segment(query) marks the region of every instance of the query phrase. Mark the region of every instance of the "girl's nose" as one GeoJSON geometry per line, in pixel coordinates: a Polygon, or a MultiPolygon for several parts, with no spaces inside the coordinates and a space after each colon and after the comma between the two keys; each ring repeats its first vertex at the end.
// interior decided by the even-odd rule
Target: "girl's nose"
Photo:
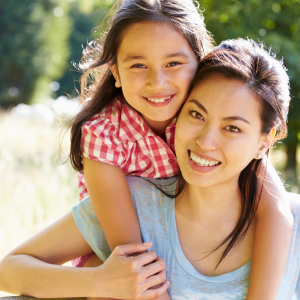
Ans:
{"type": "Polygon", "coordinates": [[[149,75],[148,78],[147,83],[147,87],[153,89],[158,90],[159,93],[160,88],[163,88],[167,86],[168,82],[167,76],[163,70],[152,70],[149,75]]]}
{"type": "Polygon", "coordinates": [[[201,149],[207,151],[211,151],[216,150],[217,144],[217,135],[216,131],[212,128],[207,126],[201,130],[196,138],[196,142],[201,149]]]}

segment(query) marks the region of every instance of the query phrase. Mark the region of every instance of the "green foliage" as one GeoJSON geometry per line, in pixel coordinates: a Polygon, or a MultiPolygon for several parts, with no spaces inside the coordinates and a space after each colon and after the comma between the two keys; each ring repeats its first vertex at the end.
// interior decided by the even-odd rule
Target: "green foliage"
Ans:
{"type": "Polygon", "coordinates": [[[5,107],[16,104],[21,102],[26,103],[49,97],[51,92],[49,88],[49,83],[53,80],[57,79],[62,76],[62,72],[66,66],[66,60],[68,56],[69,48],[68,40],[71,28],[71,20],[68,16],[69,6],[69,1],[59,0],[51,2],[47,0],[25,0],[19,2],[17,6],[14,1],[1,1],[0,6],[0,22],[1,34],[0,53],[1,61],[0,86],[0,106],[5,107]]]}

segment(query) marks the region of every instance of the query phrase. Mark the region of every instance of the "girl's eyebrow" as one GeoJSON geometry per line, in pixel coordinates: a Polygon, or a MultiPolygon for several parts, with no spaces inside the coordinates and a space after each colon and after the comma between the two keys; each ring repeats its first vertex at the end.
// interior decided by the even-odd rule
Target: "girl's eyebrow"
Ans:
{"type": "MultiPolygon", "coordinates": [[[[128,55],[124,58],[123,63],[129,60],[146,59],[146,57],[145,56],[130,54],[128,55]]],[[[189,58],[189,57],[186,53],[182,52],[174,52],[176,53],[172,53],[165,55],[166,58],[179,57],[179,56],[187,58],[189,58]]]]}
{"type": "MultiPolygon", "coordinates": [[[[251,125],[250,122],[246,119],[240,116],[228,116],[230,117],[225,117],[221,120],[230,121],[232,121],[239,120],[244,122],[250,125],[251,125]]],[[[207,113],[207,111],[205,107],[198,101],[194,99],[191,100],[187,102],[191,102],[196,104],[196,105],[206,113],[207,113]]]]}

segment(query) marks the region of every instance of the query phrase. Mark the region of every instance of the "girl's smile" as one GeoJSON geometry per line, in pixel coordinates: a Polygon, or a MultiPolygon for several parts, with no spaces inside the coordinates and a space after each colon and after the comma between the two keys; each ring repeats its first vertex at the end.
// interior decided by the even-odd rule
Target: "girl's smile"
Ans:
{"type": "Polygon", "coordinates": [[[191,81],[195,74],[198,66],[197,57],[184,36],[168,24],[149,22],[133,24],[125,33],[117,53],[117,64],[113,65],[111,69],[116,79],[119,79],[123,94],[127,102],[142,115],[151,129],[155,131],[155,128],[165,129],[176,115],[186,97],[186,93],[191,81]]]}

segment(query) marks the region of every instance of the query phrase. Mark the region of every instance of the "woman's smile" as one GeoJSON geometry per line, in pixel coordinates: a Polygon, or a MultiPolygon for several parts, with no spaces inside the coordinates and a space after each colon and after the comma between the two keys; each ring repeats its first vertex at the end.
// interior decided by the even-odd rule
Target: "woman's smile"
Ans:
{"type": "Polygon", "coordinates": [[[255,96],[243,82],[233,79],[229,79],[219,74],[211,74],[204,79],[194,88],[182,109],[177,122],[175,138],[175,148],[177,157],[183,176],[188,183],[195,186],[208,187],[230,182],[236,185],[240,173],[256,155],[262,145],[264,138],[261,133],[260,114],[259,116],[260,105],[255,96]]]}
{"type": "Polygon", "coordinates": [[[221,162],[213,158],[203,155],[191,150],[189,150],[189,165],[193,170],[204,173],[213,171],[215,169],[219,166],[220,166],[221,162]]]}

